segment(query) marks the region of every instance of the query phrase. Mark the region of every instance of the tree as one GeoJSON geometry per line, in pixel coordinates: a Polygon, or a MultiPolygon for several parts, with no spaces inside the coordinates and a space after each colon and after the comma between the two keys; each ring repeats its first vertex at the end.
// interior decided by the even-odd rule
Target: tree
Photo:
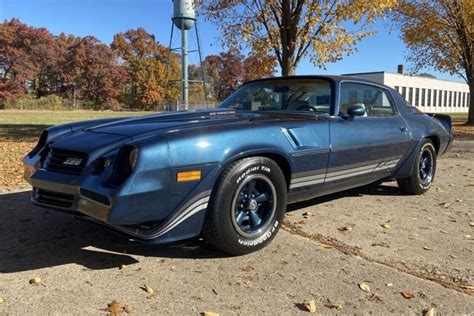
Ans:
{"type": "Polygon", "coordinates": [[[124,33],[115,34],[111,47],[123,61],[123,65],[128,73],[129,81],[126,95],[127,103],[133,106],[141,106],[142,108],[168,100],[177,100],[179,97],[179,88],[171,82],[179,77],[179,60],[175,53],[170,54],[169,49],[158,43],[153,35],[148,33],[142,27],[134,30],[129,30],[124,33]]]}
{"type": "MultiPolygon", "coordinates": [[[[262,56],[250,55],[246,57],[235,49],[231,49],[218,55],[209,55],[204,59],[203,64],[205,69],[208,98],[215,101],[221,101],[227,97],[241,85],[247,81],[273,76],[275,72],[275,60],[272,56],[266,55],[262,56]]],[[[190,79],[200,79],[201,69],[193,65],[190,69],[190,79]]]]}
{"type": "Polygon", "coordinates": [[[467,125],[474,125],[474,0],[434,0],[428,1],[418,0],[402,0],[393,15],[395,21],[399,24],[403,38],[410,51],[409,59],[414,65],[416,70],[426,67],[433,67],[437,70],[459,75],[468,83],[470,91],[470,104],[467,125]]]}
{"type": "Polygon", "coordinates": [[[272,53],[279,63],[283,76],[294,75],[296,68],[302,59],[308,56],[315,65],[322,67],[328,62],[333,62],[341,59],[344,54],[349,54],[355,50],[354,45],[365,37],[374,33],[366,28],[395,4],[397,0],[249,0],[209,0],[200,2],[200,9],[202,13],[217,24],[222,31],[224,43],[232,47],[240,47],[243,40],[248,48],[257,55],[264,55],[272,53]],[[354,25],[351,29],[347,28],[349,23],[354,25]]]}

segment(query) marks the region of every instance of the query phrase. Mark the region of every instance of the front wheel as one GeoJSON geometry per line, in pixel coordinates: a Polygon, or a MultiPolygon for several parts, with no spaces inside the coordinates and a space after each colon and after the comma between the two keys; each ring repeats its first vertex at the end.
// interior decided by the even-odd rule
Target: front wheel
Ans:
{"type": "Polygon", "coordinates": [[[425,139],[422,143],[418,152],[414,163],[412,175],[408,177],[397,179],[398,186],[404,191],[410,194],[420,195],[428,191],[432,184],[434,179],[436,168],[436,150],[431,140],[425,139]]]}
{"type": "Polygon", "coordinates": [[[286,208],[287,196],[287,187],[284,175],[278,165],[272,160],[265,157],[251,157],[234,162],[226,168],[220,177],[214,189],[206,215],[203,231],[203,237],[208,243],[222,251],[234,255],[242,255],[261,249],[271,242],[280,228],[286,208]]]}

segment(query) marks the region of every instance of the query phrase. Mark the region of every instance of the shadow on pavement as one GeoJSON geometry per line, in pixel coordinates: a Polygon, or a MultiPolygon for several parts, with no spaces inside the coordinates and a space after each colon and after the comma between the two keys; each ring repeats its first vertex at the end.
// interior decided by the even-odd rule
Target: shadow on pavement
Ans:
{"type": "MultiPolygon", "coordinates": [[[[132,265],[138,262],[132,255],[154,257],[204,259],[226,257],[224,253],[207,248],[199,239],[176,245],[146,245],[130,241],[124,236],[102,227],[78,220],[66,214],[40,208],[32,205],[29,201],[30,192],[15,193],[0,195],[0,273],[10,273],[37,269],[71,263],[75,263],[94,270],[116,268],[123,264],[132,265]]],[[[305,207],[349,196],[376,195],[402,195],[397,187],[383,186],[367,186],[294,204],[288,206],[288,211],[293,211],[305,207]]]]}
{"type": "Polygon", "coordinates": [[[30,193],[26,192],[15,193],[0,195],[0,273],[11,273],[31,270],[71,263],[75,263],[94,270],[117,268],[122,264],[131,265],[138,262],[132,255],[173,258],[183,258],[200,259],[225,257],[223,253],[204,247],[200,241],[192,241],[176,245],[147,245],[131,242],[125,237],[105,228],[78,220],[69,215],[36,207],[29,203],[30,193]]]}

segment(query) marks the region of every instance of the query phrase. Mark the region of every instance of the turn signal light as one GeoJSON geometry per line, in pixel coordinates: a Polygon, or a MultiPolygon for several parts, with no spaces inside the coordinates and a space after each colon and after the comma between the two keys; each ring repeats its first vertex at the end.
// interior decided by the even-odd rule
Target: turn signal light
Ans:
{"type": "Polygon", "coordinates": [[[189,171],[179,172],[177,174],[177,182],[193,181],[200,180],[201,178],[201,170],[191,170],[193,171],[189,171]]]}

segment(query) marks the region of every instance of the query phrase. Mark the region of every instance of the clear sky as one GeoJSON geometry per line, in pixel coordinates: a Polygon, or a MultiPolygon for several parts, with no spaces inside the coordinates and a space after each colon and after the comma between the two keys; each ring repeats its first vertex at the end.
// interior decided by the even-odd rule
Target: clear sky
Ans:
{"type": "MultiPolygon", "coordinates": [[[[0,0],[0,21],[7,20],[15,17],[20,19],[23,23],[37,27],[44,27],[54,34],[69,33],[80,36],[92,35],[110,45],[114,34],[126,31],[133,28],[142,27],[156,36],[157,41],[168,47],[170,38],[172,5],[171,0],[0,0]]],[[[313,66],[309,60],[304,60],[297,69],[297,74],[336,74],[357,72],[384,71],[396,72],[397,64],[407,64],[405,59],[406,49],[396,30],[389,30],[390,26],[387,22],[379,21],[374,26],[377,34],[364,40],[357,45],[358,51],[336,63],[327,64],[327,69],[323,70],[313,66]]],[[[222,51],[220,35],[217,26],[200,18],[198,24],[204,55],[216,54],[222,51]]],[[[462,81],[458,77],[428,69],[425,71],[433,74],[438,78],[462,81]]],[[[198,63],[198,56],[191,56],[190,62],[198,63]]],[[[180,40],[175,32],[174,48],[180,40]]],[[[191,45],[196,43],[194,35],[191,39],[191,45]]]]}

